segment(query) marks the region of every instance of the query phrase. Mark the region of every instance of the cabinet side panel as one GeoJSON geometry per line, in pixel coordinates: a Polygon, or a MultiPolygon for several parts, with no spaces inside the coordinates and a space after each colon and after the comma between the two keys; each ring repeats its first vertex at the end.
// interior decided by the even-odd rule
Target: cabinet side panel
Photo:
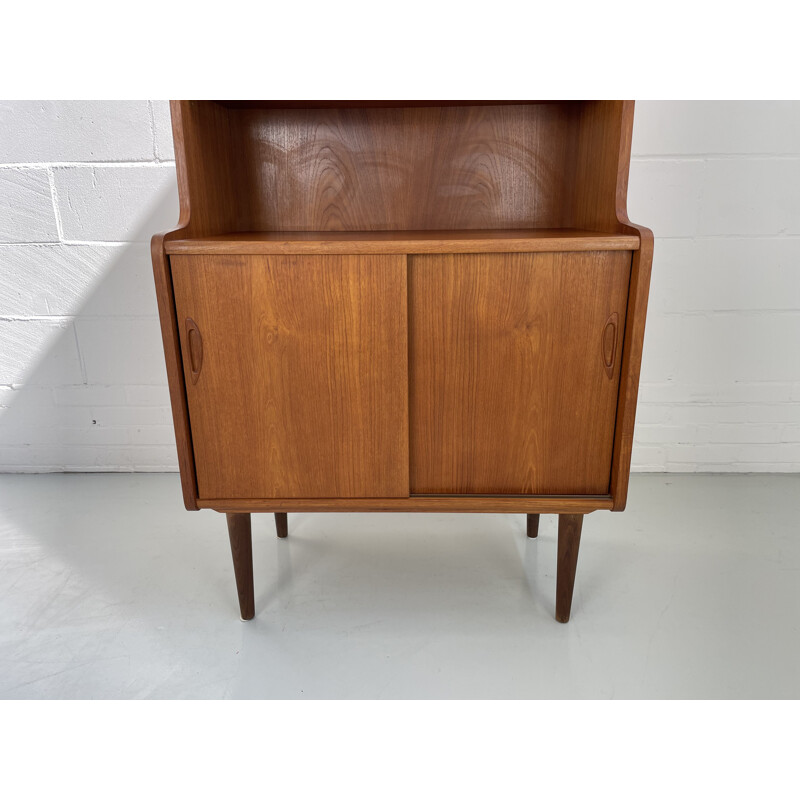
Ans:
{"type": "Polygon", "coordinates": [[[164,233],[153,237],[151,245],[151,254],[166,366],[184,504],[187,510],[196,510],[197,488],[187,404],[172,281],[170,271],[170,262],[164,252],[164,233]]]}
{"type": "Polygon", "coordinates": [[[608,493],[620,370],[620,360],[631,260],[630,252],[426,255],[409,258],[411,485],[413,494],[603,494],[608,493]]]}
{"type": "Polygon", "coordinates": [[[331,498],[408,496],[407,318],[405,256],[177,256],[173,258],[173,273],[200,498],[331,498]]]}
{"type": "Polygon", "coordinates": [[[573,167],[574,203],[571,216],[567,224],[592,230],[622,231],[626,229],[624,214],[626,203],[632,127],[632,104],[626,101],[588,101],[582,106],[577,127],[577,144],[573,167]]]}
{"type": "Polygon", "coordinates": [[[621,380],[615,437],[612,476],[610,492],[614,500],[613,511],[622,511],[626,507],[634,434],[635,418],[638,394],[654,244],[653,233],[645,228],[639,228],[641,236],[641,248],[633,253],[632,268],[621,372],[621,380]]]}

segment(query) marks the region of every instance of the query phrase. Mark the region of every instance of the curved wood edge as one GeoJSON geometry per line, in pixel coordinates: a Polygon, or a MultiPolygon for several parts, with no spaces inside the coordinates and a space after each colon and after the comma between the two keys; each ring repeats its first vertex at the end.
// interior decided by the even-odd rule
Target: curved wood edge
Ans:
{"type": "Polygon", "coordinates": [[[179,101],[170,101],[180,207],[178,223],[175,229],[154,235],[151,240],[151,254],[165,359],[184,504],[187,510],[198,510],[197,500],[198,492],[181,351],[179,331],[169,259],[166,252],[166,243],[175,238],[182,238],[186,235],[190,217],[189,195],[186,185],[186,172],[181,105],[179,101]]]}
{"type": "Polygon", "coordinates": [[[547,514],[576,513],[584,514],[599,510],[611,510],[613,503],[609,496],[540,496],[536,497],[504,496],[413,496],[406,498],[362,498],[340,499],[328,498],[306,499],[279,498],[271,499],[198,499],[198,507],[226,513],[327,511],[336,512],[390,512],[515,513],[543,513],[547,514]]]}
{"type": "Polygon", "coordinates": [[[627,211],[627,198],[634,112],[634,101],[623,101],[621,112],[620,151],[616,196],[616,209],[617,219],[626,232],[637,234],[640,239],[640,248],[633,252],[624,337],[622,347],[621,382],[620,386],[612,461],[610,492],[613,502],[612,511],[622,511],[626,507],[634,432],[637,401],[654,246],[654,235],[650,229],[631,223],[627,211]]]}
{"type": "Polygon", "coordinates": [[[169,389],[184,504],[187,510],[197,510],[197,486],[193,451],[178,324],[169,261],[164,250],[165,233],[154,235],[151,241],[151,253],[169,389]]]}
{"type": "Polygon", "coordinates": [[[611,472],[610,493],[613,499],[612,511],[622,511],[626,507],[641,366],[653,252],[653,234],[648,228],[638,228],[641,235],[641,247],[633,253],[625,330],[622,347],[621,382],[619,392],[611,472]]]}

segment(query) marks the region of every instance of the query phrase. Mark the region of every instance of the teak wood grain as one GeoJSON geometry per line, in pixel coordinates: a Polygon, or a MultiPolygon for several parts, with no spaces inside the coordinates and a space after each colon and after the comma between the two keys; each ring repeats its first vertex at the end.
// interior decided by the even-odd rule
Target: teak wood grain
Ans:
{"type": "Polygon", "coordinates": [[[243,109],[230,113],[238,122],[238,152],[243,162],[260,165],[260,169],[247,171],[242,187],[248,200],[249,230],[423,230],[427,229],[561,227],[569,224],[564,215],[571,187],[551,176],[564,172],[571,154],[571,120],[578,108],[569,104],[466,106],[415,108],[243,109]]]}
{"type": "Polygon", "coordinates": [[[377,512],[522,513],[558,514],[563,513],[589,513],[599,510],[612,510],[613,501],[608,495],[602,496],[585,495],[577,496],[538,496],[422,495],[413,495],[407,498],[319,498],[227,499],[215,498],[198,500],[198,507],[223,512],[377,512]]]}
{"type": "Polygon", "coordinates": [[[592,231],[563,228],[559,229],[515,230],[389,231],[360,232],[313,231],[291,232],[284,231],[235,233],[194,239],[174,239],[167,244],[167,253],[174,254],[327,254],[333,253],[354,254],[384,253],[411,254],[449,252],[473,253],[480,252],[568,252],[610,250],[636,250],[639,245],[639,237],[628,234],[604,234],[592,231]]]}
{"type": "Polygon", "coordinates": [[[411,492],[417,494],[607,494],[609,486],[620,368],[620,358],[609,360],[608,341],[621,338],[626,309],[631,257],[627,252],[598,252],[589,254],[536,254],[415,256],[409,259],[409,323],[411,492]]]}
{"type": "MultiPolygon", "coordinates": [[[[408,495],[406,260],[399,256],[331,256],[171,256],[178,321],[191,319],[202,337],[203,361],[198,380],[186,384],[200,498],[401,497],[408,495]]],[[[184,372],[192,372],[192,356],[185,326],[180,327],[184,372]]]]}

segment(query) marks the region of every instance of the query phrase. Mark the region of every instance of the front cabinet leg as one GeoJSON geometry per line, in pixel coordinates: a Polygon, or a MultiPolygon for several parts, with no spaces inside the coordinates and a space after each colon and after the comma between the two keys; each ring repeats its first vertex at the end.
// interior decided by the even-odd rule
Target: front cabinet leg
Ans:
{"type": "Polygon", "coordinates": [[[558,557],[555,619],[562,623],[568,622],[570,618],[572,599],[581,534],[583,518],[583,514],[560,514],[558,525],[558,557]]]}
{"type": "Polygon", "coordinates": [[[540,514],[536,513],[536,514],[529,513],[527,516],[527,538],[538,538],[538,533],[540,518],[540,514]]]}
{"type": "Polygon", "coordinates": [[[252,546],[251,517],[250,513],[226,513],[231,548],[241,616],[243,620],[251,620],[254,616],[254,588],[252,546]]]}
{"type": "Polygon", "coordinates": [[[276,528],[278,538],[287,538],[288,534],[288,517],[287,513],[281,512],[274,513],[276,528]]]}

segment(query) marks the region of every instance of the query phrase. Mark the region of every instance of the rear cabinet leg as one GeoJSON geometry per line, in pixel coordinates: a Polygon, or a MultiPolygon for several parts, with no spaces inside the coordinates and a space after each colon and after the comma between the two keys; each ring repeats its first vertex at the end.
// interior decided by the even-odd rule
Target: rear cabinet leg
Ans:
{"type": "Polygon", "coordinates": [[[560,514],[558,526],[558,556],[556,602],[556,612],[555,617],[557,621],[564,623],[569,622],[583,519],[583,514],[560,514]]]}
{"type": "Polygon", "coordinates": [[[229,534],[241,616],[243,620],[251,620],[254,616],[254,589],[252,548],[251,515],[247,513],[230,513],[226,515],[229,534]]]}
{"type": "Polygon", "coordinates": [[[527,514],[527,538],[537,538],[539,528],[540,514],[536,513],[537,514],[527,514]]]}
{"type": "Polygon", "coordinates": [[[288,513],[274,513],[277,535],[280,538],[286,538],[288,535],[288,513]]]}

